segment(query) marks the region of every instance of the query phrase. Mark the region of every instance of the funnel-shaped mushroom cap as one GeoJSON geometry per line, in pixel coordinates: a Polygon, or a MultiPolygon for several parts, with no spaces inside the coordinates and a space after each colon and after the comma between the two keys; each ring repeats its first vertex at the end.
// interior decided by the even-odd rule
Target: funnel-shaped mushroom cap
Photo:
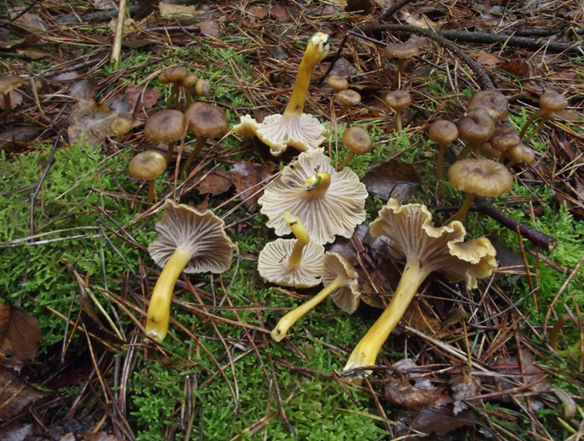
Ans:
{"type": "Polygon", "coordinates": [[[556,92],[546,92],[540,96],[539,102],[540,108],[540,115],[545,119],[553,119],[555,113],[564,110],[568,105],[568,100],[562,95],[556,92]]]}
{"type": "Polygon", "coordinates": [[[467,193],[472,193],[488,197],[497,197],[508,191],[511,187],[513,183],[513,176],[503,164],[487,159],[468,159],[455,162],[450,168],[448,172],[448,178],[451,185],[456,188],[467,193]]]}
{"type": "Polygon", "coordinates": [[[323,246],[312,241],[305,246],[302,252],[302,261],[297,265],[290,265],[288,260],[292,253],[298,239],[277,239],[276,241],[267,243],[259,255],[258,264],[258,271],[263,278],[272,283],[279,285],[300,288],[306,288],[313,287],[321,283],[323,270],[324,250],[323,246]]]}
{"type": "Polygon", "coordinates": [[[386,46],[385,51],[386,56],[391,57],[405,59],[410,58],[419,54],[420,50],[417,44],[410,42],[406,42],[404,43],[399,43],[393,44],[386,46]]]}
{"type": "Polygon", "coordinates": [[[168,68],[164,70],[160,76],[158,77],[158,81],[163,84],[174,83],[180,84],[183,80],[187,77],[188,73],[184,67],[178,66],[174,66],[168,68]]]}
{"type": "Polygon", "coordinates": [[[290,230],[283,217],[286,211],[298,216],[313,241],[323,244],[333,241],[335,235],[350,237],[357,225],[365,220],[365,200],[368,194],[365,185],[360,182],[358,176],[348,167],[337,173],[330,163],[330,158],[325,156],[322,149],[315,149],[300,154],[297,161],[284,168],[281,177],[266,188],[264,194],[258,201],[262,206],[261,213],[269,217],[267,225],[275,229],[275,233],[280,236],[288,234],[290,230]],[[322,183],[312,190],[307,190],[307,180],[315,176],[316,171],[330,174],[329,188],[321,191],[322,183]]]}
{"type": "Polygon", "coordinates": [[[146,122],[144,130],[144,134],[147,139],[160,144],[167,144],[181,139],[183,135],[185,127],[184,114],[177,110],[164,110],[151,116],[146,122]]]}
{"type": "Polygon", "coordinates": [[[165,158],[162,154],[156,151],[145,151],[138,154],[131,159],[128,165],[128,173],[135,179],[143,181],[147,181],[154,180],[164,172],[167,166],[165,158]]]}
{"type": "Polygon", "coordinates": [[[209,272],[218,274],[227,271],[230,266],[233,253],[237,248],[223,230],[224,223],[222,219],[216,216],[209,210],[201,212],[189,206],[175,203],[171,200],[167,200],[163,207],[163,215],[161,220],[156,223],[155,228],[158,234],[156,238],[149,246],[150,255],[157,265],[164,267],[176,248],[180,246],[191,253],[191,257],[183,272],[188,273],[202,273],[209,272]]]}
{"type": "Polygon", "coordinates": [[[459,136],[465,143],[480,143],[488,141],[495,131],[495,125],[487,110],[480,108],[474,108],[468,112],[468,116],[461,118],[458,123],[459,136]]]}
{"type": "Polygon", "coordinates": [[[373,147],[373,142],[371,136],[362,127],[358,126],[354,126],[344,131],[342,138],[344,145],[352,152],[356,154],[365,154],[369,152],[373,147]]]}
{"type": "Polygon", "coordinates": [[[111,122],[109,128],[111,132],[115,135],[124,135],[128,133],[132,128],[132,120],[128,118],[122,116],[118,116],[111,122]]]}
{"type": "Polygon", "coordinates": [[[385,96],[385,103],[392,109],[397,112],[405,109],[410,106],[412,101],[410,93],[406,91],[401,90],[397,90],[389,93],[385,96]]]}
{"type": "Polygon", "coordinates": [[[506,151],[511,148],[519,144],[521,140],[519,136],[513,127],[509,124],[499,124],[496,128],[494,133],[489,140],[489,142],[492,148],[497,150],[500,152],[506,151]]]}
{"type": "Polygon", "coordinates": [[[349,89],[345,89],[347,90],[342,90],[338,92],[335,96],[338,102],[342,104],[351,106],[359,104],[361,101],[361,95],[356,91],[349,89]]]}
{"type": "Polygon", "coordinates": [[[474,94],[470,99],[467,106],[468,110],[475,108],[481,108],[487,111],[490,117],[495,120],[500,121],[504,120],[508,114],[508,101],[506,97],[499,92],[490,90],[488,91],[481,91],[474,94]]]}
{"type": "Polygon", "coordinates": [[[442,119],[438,119],[430,127],[428,131],[428,135],[431,140],[441,145],[448,145],[455,141],[458,137],[459,133],[458,129],[456,125],[450,121],[442,119]]]}
{"type": "Polygon", "coordinates": [[[349,84],[346,78],[347,77],[336,75],[330,75],[327,79],[327,85],[335,90],[335,92],[339,92],[339,91],[348,89],[349,88],[349,84]]]}
{"type": "Polygon", "coordinates": [[[189,107],[185,113],[185,119],[187,122],[189,128],[195,135],[207,138],[214,138],[222,135],[226,133],[228,129],[228,122],[224,111],[218,107],[202,102],[197,102],[189,107]]]}
{"type": "Polygon", "coordinates": [[[188,88],[194,85],[198,82],[199,78],[194,74],[189,74],[180,82],[180,86],[188,88]]]}
{"type": "Polygon", "coordinates": [[[330,295],[332,299],[339,308],[345,312],[351,314],[357,309],[360,299],[360,294],[358,280],[358,274],[352,264],[341,255],[333,252],[326,252],[323,265],[324,270],[322,278],[323,285],[327,286],[340,276],[344,278],[343,285],[333,291],[330,295]]]}
{"type": "Polygon", "coordinates": [[[535,151],[531,148],[521,142],[517,145],[511,148],[507,151],[507,155],[513,163],[519,163],[523,162],[529,164],[531,164],[535,159],[535,151]]]}
{"type": "Polygon", "coordinates": [[[6,75],[4,76],[0,76],[0,94],[6,94],[22,85],[24,81],[22,78],[16,75],[6,75]]]}
{"type": "Polygon", "coordinates": [[[402,253],[408,262],[418,262],[419,268],[427,275],[434,271],[442,272],[449,280],[456,282],[465,281],[470,289],[476,287],[478,278],[487,277],[497,265],[496,258],[496,251],[489,240],[484,237],[463,242],[466,233],[463,225],[458,220],[441,227],[435,227],[432,220],[432,215],[424,205],[418,204],[401,205],[397,200],[392,198],[379,213],[379,217],[370,225],[370,232],[374,237],[385,236],[390,239],[390,246],[394,253],[402,253]]]}
{"type": "Polygon", "coordinates": [[[315,149],[323,143],[325,139],[324,135],[328,133],[327,129],[315,118],[311,115],[303,113],[300,114],[291,113],[282,115],[278,114],[267,116],[262,123],[258,123],[255,119],[248,115],[241,117],[240,124],[233,127],[235,133],[244,136],[256,136],[264,143],[270,147],[270,153],[274,156],[279,156],[286,151],[287,147],[291,146],[302,152],[315,149]]]}

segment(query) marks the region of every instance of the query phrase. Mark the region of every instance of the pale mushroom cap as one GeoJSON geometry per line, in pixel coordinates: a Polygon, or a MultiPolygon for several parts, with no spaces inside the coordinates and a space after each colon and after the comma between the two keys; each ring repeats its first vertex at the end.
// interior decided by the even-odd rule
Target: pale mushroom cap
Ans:
{"type": "Polygon", "coordinates": [[[497,125],[494,133],[489,140],[492,148],[501,152],[506,151],[511,148],[519,144],[521,141],[520,137],[512,126],[508,124],[501,124],[497,125]]]}
{"type": "Polygon", "coordinates": [[[420,51],[419,47],[415,44],[410,42],[406,42],[404,43],[399,43],[393,44],[386,46],[385,51],[386,56],[390,57],[406,59],[418,55],[420,51]]]}
{"type": "Polygon", "coordinates": [[[338,92],[335,96],[338,102],[344,105],[349,105],[351,106],[359,104],[361,101],[361,95],[356,91],[349,89],[345,89],[347,90],[342,90],[338,92]]]}
{"type": "Polygon", "coordinates": [[[519,163],[523,162],[529,164],[531,164],[535,159],[535,151],[523,143],[521,143],[511,148],[507,152],[507,156],[513,161],[519,163]]]}
{"type": "Polygon", "coordinates": [[[468,112],[468,116],[464,117],[459,120],[457,125],[459,132],[459,136],[465,143],[480,143],[488,141],[495,131],[495,125],[492,119],[489,115],[487,111],[481,108],[474,108],[468,112]]]}
{"type": "Polygon", "coordinates": [[[305,113],[299,114],[290,113],[283,115],[277,114],[266,117],[262,123],[258,123],[255,119],[248,115],[241,117],[240,124],[233,127],[235,133],[244,136],[256,136],[264,143],[270,147],[270,153],[274,156],[279,156],[286,151],[289,146],[293,147],[302,152],[315,149],[323,143],[325,139],[324,135],[328,133],[327,129],[314,117],[305,113]]]}
{"type": "Polygon", "coordinates": [[[203,102],[197,102],[190,106],[185,113],[185,120],[187,123],[189,128],[195,135],[210,138],[214,138],[223,135],[228,131],[228,121],[224,111],[220,108],[203,102]]]}
{"type": "Polygon", "coordinates": [[[330,295],[335,304],[343,311],[352,314],[357,308],[360,301],[360,295],[358,279],[358,274],[352,264],[341,255],[333,252],[327,252],[324,257],[323,268],[323,273],[322,280],[325,287],[331,283],[339,276],[345,277],[343,285],[331,293],[330,295]]]}
{"type": "Polygon", "coordinates": [[[211,89],[211,85],[210,81],[202,79],[200,79],[196,82],[195,89],[196,95],[200,97],[203,96],[208,99],[210,94],[211,89]]]}
{"type": "Polygon", "coordinates": [[[558,112],[564,110],[568,105],[568,100],[562,95],[556,92],[546,92],[540,96],[539,103],[541,109],[550,112],[558,112]]]}
{"type": "Polygon", "coordinates": [[[430,212],[424,205],[418,204],[401,205],[397,200],[392,198],[379,213],[379,217],[370,224],[370,232],[375,237],[386,236],[390,241],[389,245],[396,255],[402,252],[408,262],[417,261],[420,269],[429,274],[434,271],[442,272],[447,278],[455,282],[465,281],[469,289],[476,287],[477,279],[487,277],[497,265],[496,258],[496,251],[488,239],[483,237],[464,243],[465,231],[464,226],[458,220],[441,227],[435,227],[430,212]]]}
{"type": "Polygon", "coordinates": [[[111,122],[109,128],[113,134],[118,135],[124,135],[128,133],[132,128],[132,120],[128,118],[122,116],[118,116],[111,122]]]}
{"type": "Polygon", "coordinates": [[[410,106],[412,101],[410,93],[406,91],[401,90],[397,90],[388,93],[385,97],[385,101],[388,106],[395,111],[399,111],[403,110],[409,106],[410,106]]]}
{"type": "Polygon", "coordinates": [[[184,114],[177,110],[164,110],[152,115],[145,123],[144,134],[148,140],[161,144],[167,144],[181,139],[184,133],[185,125],[184,114]]]}
{"type": "Polygon", "coordinates": [[[335,92],[339,92],[339,91],[348,89],[349,88],[349,84],[346,78],[342,76],[336,75],[330,75],[327,79],[327,85],[335,90],[335,92]]]}
{"type": "Polygon", "coordinates": [[[217,274],[223,273],[229,269],[236,246],[224,232],[224,223],[222,219],[216,216],[209,210],[201,212],[189,206],[175,203],[171,200],[167,200],[163,207],[163,217],[154,225],[158,234],[155,240],[148,246],[151,257],[158,266],[163,267],[171,256],[175,249],[180,246],[189,250],[192,256],[184,271],[186,273],[202,273],[209,272],[217,274]]]}
{"type": "Polygon", "coordinates": [[[342,138],[344,145],[351,151],[357,154],[363,154],[367,153],[371,150],[373,146],[373,142],[371,137],[366,130],[359,126],[354,126],[344,131],[342,138]]]}
{"type": "Polygon", "coordinates": [[[428,131],[428,135],[431,140],[441,145],[449,145],[458,138],[459,134],[458,128],[453,122],[443,119],[439,119],[434,122],[430,127],[428,131]]]}
{"type": "Polygon", "coordinates": [[[300,218],[302,224],[307,230],[311,240],[323,244],[334,241],[335,235],[350,237],[356,226],[365,220],[366,216],[364,207],[366,198],[368,194],[365,185],[360,182],[358,177],[350,168],[346,167],[340,172],[336,172],[335,168],[330,165],[330,158],[324,155],[322,149],[315,149],[300,154],[298,160],[283,169],[281,177],[266,188],[263,195],[258,201],[261,206],[261,213],[269,217],[267,225],[275,229],[275,233],[280,236],[287,234],[291,231],[283,218],[286,211],[293,213],[300,218]],[[305,189],[306,180],[315,175],[315,170],[329,173],[331,177],[330,187],[322,197],[312,197],[310,192],[305,189]]]}
{"type": "Polygon", "coordinates": [[[487,159],[468,159],[455,162],[450,168],[448,172],[448,178],[451,185],[456,188],[462,191],[488,197],[496,197],[508,191],[511,187],[513,183],[513,176],[503,164],[487,159]]]}
{"type": "Polygon", "coordinates": [[[470,99],[467,106],[468,110],[475,108],[481,108],[487,111],[492,119],[499,121],[504,120],[508,114],[508,99],[500,92],[488,90],[490,91],[480,91],[474,94],[470,99]]]}
{"type": "Polygon", "coordinates": [[[128,173],[135,179],[143,181],[147,181],[152,180],[161,175],[165,170],[167,166],[165,158],[162,154],[156,151],[145,151],[138,154],[131,159],[128,165],[128,173]]]}
{"type": "Polygon", "coordinates": [[[272,283],[282,286],[301,288],[306,288],[313,287],[321,283],[323,271],[324,247],[321,245],[311,241],[304,247],[302,254],[302,260],[298,266],[292,266],[288,264],[288,260],[298,239],[277,239],[276,241],[268,243],[260,253],[258,260],[258,271],[263,278],[272,283]]]}
{"type": "Polygon", "coordinates": [[[4,76],[0,76],[0,94],[6,94],[22,85],[24,81],[22,78],[16,75],[6,75],[4,76]]]}

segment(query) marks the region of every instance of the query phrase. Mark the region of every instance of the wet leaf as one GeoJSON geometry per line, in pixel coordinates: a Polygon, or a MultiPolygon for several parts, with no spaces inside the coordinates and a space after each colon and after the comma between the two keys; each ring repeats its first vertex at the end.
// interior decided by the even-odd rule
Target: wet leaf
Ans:
{"type": "Polygon", "coordinates": [[[350,12],[361,11],[366,14],[370,13],[372,8],[372,4],[371,0],[347,0],[346,9],[346,10],[350,12]]]}
{"type": "Polygon", "coordinates": [[[232,183],[231,178],[229,174],[221,170],[217,170],[212,172],[206,177],[195,187],[199,192],[201,194],[210,194],[215,196],[221,194],[225,193],[231,187],[232,183]]]}
{"type": "Polygon", "coordinates": [[[36,14],[29,13],[25,13],[25,14],[18,18],[16,22],[19,26],[29,31],[34,34],[39,31],[45,32],[47,29],[47,25],[45,21],[36,14]]]}
{"type": "Polygon", "coordinates": [[[116,113],[110,110],[105,103],[98,104],[92,99],[90,100],[82,100],[75,104],[72,109],[69,120],[68,134],[71,143],[82,142],[96,148],[100,146],[104,140],[111,121],[116,117],[116,113]]]}
{"type": "Polygon", "coordinates": [[[153,87],[145,87],[142,85],[135,85],[127,88],[125,93],[129,106],[127,115],[132,115],[137,119],[145,119],[146,117],[145,111],[148,112],[154,107],[161,96],[161,91],[153,87]],[[138,106],[139,110],[140,111],[136,112],[136,107],[138,106]]]}
{"type": "Polygon", "coordinates": [[[290,19],[290,15],[288,10],[285,6],[281,5],[277,5],[279,6],[272,7],[270,10],[270,15],[277,21],[281,23],[285,23],[289,21],[290,19]]]}
{"type": "Polygon", "coordinates": [[[0,304],[0,363],[7,365],[21,364],[26,361],[32,361],[36,354],[41,338],[40,328],[36,319],[25,311],[19,308],[6,303],[0,304]]]}
{"type": "Polygon", "coordinates": [[[370,170],[361,181],[366,185],[368,192],[378,196],[386,202],[390,197],[395,198],[401,201],[405,200],[411,193],[421,182],[413,166],[396,160],[390,160],[382,163],[370,170]]]}
{"type": "Polygon", "coordinates": [[[268,178],[276,166],[272,163],[268,163],[264,165],[255,164],[245,161],[239,161],[232,166],[231,173],[231,179],[235,187],[237,192],[245,202],[244,203],[245,208],[252,214],[257,210],[257,201],[261,195],[261,191],[259,191],[262,187],[258,184],[268,178]]]}
{"type": "Polygon", "coordinates": [[[267,8],[259,6],[252,6],[246,11],[248,12],[252,15],[260,19],[262,19],[266,17],[269,12],[269,8],[267,8]]]}
{"type": "Polygon", "coordinates": [[[442,407],[436,408],[429,406],[424,408],[419,412],[412,413],[411,417],[407,420],[402,422],[411,424],[408,424],[410,428],[429,434],[434,434],[439,436],[443,436],[456,429],[467,426],[472,426],[476,424],[476,418],[473,412],[469,410],[464,410],[459,415],[455,415],[450,407],[442,407]]]}
{"type": "Polygon", "coordinates": [[[69,88],[68,92],[70,96],[79,100],[89,100],[93,99],[96,95],[98,87],[97,83],[85,79],[80,81],[73,83],[69,88]]]}
{"type": "Polygon", "coordinates": [[[217,22],[211,21],[201,21],[199,24],[201,34],[212,37],[217,38],[220,36],[219,28],[219,24],[217,22]]]}
{"type": "Polygon", "coordinates": [[[27,46],[38,42],[40,38],[37,36],[32,35],[24,38],[12,40],[4,40],[0,41],[0,48],[6,49],[10,49],[14,47],[21,46],[27,46]]]}
{"type": "Polygon", "coordinates": [[[496,65],[500,60],[497,56],[488,53],[484,51],[480,51],[473,54],[471,54],[476,60],[478,62],[485,67],[490,68],[496,65]]]}
{"type": "Polygon", "coordinates": [[[38,390],[29,384],[14,371],[6,367],[0,366],[0,404],[0,420],[5,420],[20,415],[25,407],[35,401],[49,395],[46,393],[38,390]]]}
{"type": "Polygon", "coordinates": [[[525,61],[518,59],[514,59],[497,64],[497,68],[504,71],[509,73],[519,78],[526,78],[529,74],[529,65],[525,61]]]}
{"type": "Polygon", "coordinates": [[[480,389],[480,378],[470,375],[470,372],[463,375],[453,375],[450,379],[451,388],[453,392],[454,404],[453,411],[454,415],[457,415],[464,410],[468,408],[467,404],[462,401],[479,395],[480,389]]]}
{"type": "MultiPolygon", "coordinates": [[[[10,98],[10,104],[11,109],[15,109],[17,107],[21,104],[23,100],[22,96],[18,91],[14,90],[9,92],[10,98]]],[[[4,99],[2,95],[0,95],[0,109],[4,109],[5,108],[4,103],[4,99]]]]}
{"type": "Polygon", "coordinates": [[[17,422],[6,427],[0,430],[0,439],[4,441],[25,441],[28,437],[32,437],[33,433],[34,433],[32,424],[22,424],[17,422]]]}

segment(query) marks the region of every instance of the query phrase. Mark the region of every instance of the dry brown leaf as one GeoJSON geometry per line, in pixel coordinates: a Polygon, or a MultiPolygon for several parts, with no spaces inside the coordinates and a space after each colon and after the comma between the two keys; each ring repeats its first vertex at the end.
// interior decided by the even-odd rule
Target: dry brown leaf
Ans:
{"type": "MultiPolygon", "coordinates": [[[[23,100],[22,96],[18,91],[14,90],[9,92],[10,98],[11,109],[13,109],[17,107],[21,104],[23,100]]],[[[0,109],[4,109],[4,99],[2,95],[0,95],[0,109]]]]}
{"type": "Polygon", "coordinates": [[[30,385],[15,372],[7,367],[0,366],[0,420],[5,420],[20,415],[26,406],[35,401],[48,395],[47,393],[38,390],[30,385]]]}
{"type": "Polygon", "coordinates": [[[367,187],[368,192],[378,196],[385,201],[392,197],[402,201],[410,195],[414,188],[421,183],[420,179],[412,165],[395,160],[391,160],[382,163],[376,166],[368,172],[366,174],[362,181],[367,187]]]}
{"type": "Polygon", "coordinates": [[[231,173],[231,179],[235,187],[237,192],[245,202],[244,203],[245,208],[252,214],[257,210],[257,201],[261,195],[259,183],[265,180],[273,172],[275,165],[271,162],[264,165],[255,164],[245,161],[239,161],[232,166],[231,173]],[[257,192],[253,197],[251,195],[257,192]]]}
{"type": "Polygon", "coordinates": [[[174,20],[183,20],[192,19],[200,13],[196,9],[196,7],[191,5],[183,5],[171,3],[161,2],[159,4],[159,10],[161,18],[165,19],[174,20]]]}
{"type": "Polygon", "coordinates": [[[289,21],[290,19],[290,15],[288,10],[285,6],[281,5],[277,5],[279,6],[275,6],[270,9],[270,15],[277,21],[281,23],[285,23],[289,21]]]}
{"type": "Polygon", "coordinates": [[[215,38],[221,37],[220,36],[219,25],[217,22],[213,21],[201,21],[199,24],[201,34],[215,38]]]}
{"type": "Polygon", "coordinates": [[[89,100],[93,99],[96,95],[98,87],[97,83],[90,80],[83,79],[83,80],[74,83],[69,87],[68,91],[68,95],[79,100],[89,100]]]}
{"type": "Polygon", "coordinates": [[[41,334],[38,322],[35,318],[23,310],[19,308],[6,303],[0,304],[0,363],[7,365],[19,365],[26,361],[32,361],[36,355],[37,349],[41,339],[41,334]]]}
{"type": "Polygon", "coordinates": [[[468,407],[464,400],[475,397],[475,396],[479,395],[481,385],[479,377],[474,377],[469,373],[462,375],[452,375],[449,381],[453,392],[454,404],[453,411],[454,415],[457,415],[468,407]]]}
{"type": "Polygon", "coordinates": [[[514,60],[505,61],[501,63],[497,64],[497,68],[504,71],[509,73],[519,78],[525,78],[529,76],[529,65],[525,61],[518,59],[512,59],[514,60]]]}
{"type": "Polygon", "coordinates": [[[199,191],[200,194],[210,194],[214,196],[225,193],[231,187],[232,183],[231,178],[229,174],[225,172],[220,170],[216,170],[207,175],[195,188],[199,191]]]}
{"type": "Polygon", "coordinates": [[[106,103],[98,104],[92,99],[90,100],[81,100],[73,106],[69,120],[68,134],[71,143],[82,142],[96,148],[102,144],[105,138],[108,129],[111,122],[117,115],[107,107],[106,103]]]}
{"type": "Polygon", "coordinates": [[[483,66],[487,68],[490,68],[496,65],[496,64],[500,62],[500,59],[496,56],[492,54],[490,54],[484,51],[480,51],[470,55],[478,62],[483,66]]]}
{"type": "MultiPolygon", "coordinates": [[[[400,421],[407,425],[412,429],[429,434],[434,434],[438,436],[443,436],[456,429],[467,426],[472,426],[476,424],[476,418],[473,412],[469,410],[464,410],[458,415],[454,415],[452,408],[446,407],[434,408],[429,406],[424,408],[419,412],[411,412],[411,417],[400,421]]],[[[397,434],[403,436],[404,429],[397,434]]],[[[428,439],[435,439],[431,437],[428,439]]]]}
{"type": "Polygon", "coordinates": [[[256,17],[260,19],[262,19],[266,17],[269,12],[269,8],[254,5],[249,8],[248,8],[247,12],[256,17]]]}

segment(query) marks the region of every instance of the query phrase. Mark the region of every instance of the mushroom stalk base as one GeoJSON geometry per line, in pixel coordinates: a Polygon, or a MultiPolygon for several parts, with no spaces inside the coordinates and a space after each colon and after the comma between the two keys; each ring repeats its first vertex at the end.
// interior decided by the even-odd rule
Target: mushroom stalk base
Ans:
{"type": "Polygon", "coordinates": [[[145,331],[148,336],[158,341],[162,341],[166,336],[168,329],[171,299],[175,284],[178,278],[188,263],[193,254],[179,245],[166,263],[154,288],[148,309],[146,326],[145,331]]]}
{"type": "Polygon", "coordinates": [[[355,153],[351,151],[349,153],[341,165],[338,166],[336,171],[339,172],[345,167],[348,165],[355,155],[355,153]]]}
{"type": "Polygon", "coordinates": [[[525,134],[527,129],[531,124],[534,120],[536,118],[540,115],[541,111],[539,110],[538,110],[531,115],[522,128],[521,133],[520,131],[519,137],[522,139],[525,134]]]}
{"type": "Polygon", "coordinates": [[[398,324],[421,284],[430,273],[423,268],[420,261],[408,262],[394,295],[390,303],[378,319],[356,346],[350,356],[348,361],[343,370],[347,371],[358,368],[375,365],[376,358],[385,342],[394,328],[398,324]]]}
{"type": "Polygon", "coordinates": [[[306,314],[313,309],[334,291],[343,285],[346,279],[345,277],[339,276],[335,279],[314,297],[301,305],[287,314],[279,321],[277,325],[271,333],[273,339],[278,342],[285,338],[288,330],[301,318],[306,314]]]}

